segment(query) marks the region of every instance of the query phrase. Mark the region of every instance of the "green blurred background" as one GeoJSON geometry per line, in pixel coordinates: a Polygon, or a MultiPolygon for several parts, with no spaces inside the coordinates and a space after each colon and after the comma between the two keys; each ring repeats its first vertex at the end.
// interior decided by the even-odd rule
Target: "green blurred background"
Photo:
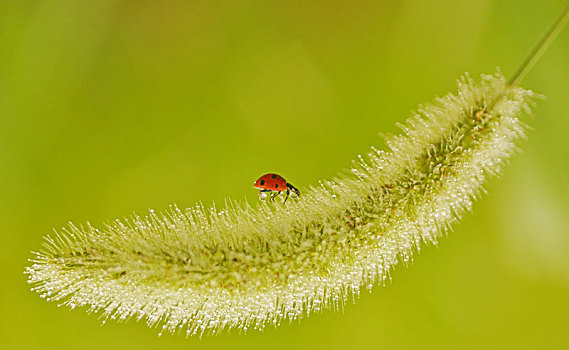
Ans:
{"type": "Polygon", "coordinates": [[[1,349],[187,349],[315,348],[388,349],[569,348],[569,334],[569,27],[565,30],[522,84],[548,96],[525,120],[535,128],[502,176],[487,185],[489,192],[439,246],[425,248],[410,268],[399,266],[392,274],[394,283],[365,292],[355,304],[349,303],[342,312],[323,312],[298,322],[244,335],[233,332],[201,339],[174,335],[157,336],[158,331],[136,322],[102,324],[98,316],[48,303],[30,290],[23,272],[31,251],[41,249],[42,236],[71,222],[95,224],[175,203],[185,208],[199,201],[223,203],[225,198],[257,201],[252,182],[261,174],[275,170],[301,189],[337,174],[372,145],[381,145],[377,132],[396,132],[395,122],[403,121],[413,107],[455,88],[455,80],[461,73],[493,73],[498,65],[510,76],[565,5],[565,1],[474,0],[470,1],[232,1],[0,1],[0,229],[1,240],[0,341],[1,349]]]}

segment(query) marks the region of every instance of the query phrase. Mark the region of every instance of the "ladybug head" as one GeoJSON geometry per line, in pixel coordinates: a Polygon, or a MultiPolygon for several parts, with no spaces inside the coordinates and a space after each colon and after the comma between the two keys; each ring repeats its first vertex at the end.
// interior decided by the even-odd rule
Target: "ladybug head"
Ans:
{"type": "Polygon", "coordinates": [[[295,187],[292,184],[288,183],[287,184],[287,188],[290,192],[292,197],[296,196],[300,197],[300,191],[295,187]]]}

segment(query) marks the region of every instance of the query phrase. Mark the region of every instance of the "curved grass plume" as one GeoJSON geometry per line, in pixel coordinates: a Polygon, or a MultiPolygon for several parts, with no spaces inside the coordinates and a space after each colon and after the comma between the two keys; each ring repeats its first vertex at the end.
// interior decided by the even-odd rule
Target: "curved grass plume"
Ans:
{"type": "Polygon", "coordinates": [[[401,127],[403,133],[386,138],[387,150],[372,149],[371,153],[355,162],[352,175],[322,182],[321,186],[303,191],[302,197],[285,205],[260,203],[256,208],[229,202],[223,210],[199,206],[183,210],[173,207],[162,213],[150,211],[147,215],[118,220],[102,228],[69,224],[68,228],[47,237],[42,251],[35,253],[32,265],[25,269],[33,288],[46,299],[59,302],[71,308],[86,307],[89,312],[100,312],[106,318],[121,320],[134,318],[171,332],[183,331],[189,335],[219,332],[224,329],[261,329],[267,325],[278,325],[281,321],[297,319],[322,309],[338,309],[352,295],[357,295],[362,288],[385,282],[394,264],[408,261],[423,244],[433,244],[472,207],[473,202],[481,193],[485,182],[499,173],[516,148],[516,142],[524,136],[525,124],[518,118],[532,106],[533,92],[508,83],[501,73],[482,76],[478,82],[467,75],[459,79],[457,93],[447,95],[419,108],[401,127]]]}
{"type": "Polygon", "coordinates": [[[392,266],[400,261],[408,261],[422,243],[434,243],[464,213],[469,210],[487,178],[496,175],[515,149],[514,142],[524,135],[524,126],[518,117],[523,110],[529,108],[530,91],[517,87],[508,87],[504,78],[500,74],[483,77],[479,84],[466,76],[459,81],[459,94],[442,97],[434,104],[424,106],[402,126],[403,134],[386,139],[389,151],[373,150],[368,160],[360,160],[353,170],[354,176],[323,182],[323,186],[306,191],[300,200],[273,207],[262,203],[255,209],[229,205],[227,210],[206,209],[200,206],[185,210],[175,208],[160,214],[151,212],[145,217],[134,216],[129,220],[118,220],[100,230],[92,226],[78,227],[70,224],[68,229],[47,238],[44,251],[36,254],[35,263],[27,269],[30,283],[37,285],[34,289],[50,300],[61,301],[69,307],[88,306],[90,311],[101,311],[105,316],[122,320],[130,318],[145,319],[150,326],[162,322],[165,330],[174,331],[183,327],[190,334],[233,328],[262,328],[267,324],[277,324],[284,319],[295,319],[323,308],[337,308],[353,293],[357,294],[362,286],[371,286],[386,279],[392,266]]]}

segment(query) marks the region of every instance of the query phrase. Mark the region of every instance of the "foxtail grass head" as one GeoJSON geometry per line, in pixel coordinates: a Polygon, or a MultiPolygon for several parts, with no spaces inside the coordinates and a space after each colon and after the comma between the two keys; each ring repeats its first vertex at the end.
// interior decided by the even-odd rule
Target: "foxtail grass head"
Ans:
{"type": "Polygon", "coordinates": [[[399,135],[387,137],[384,151],[373,148],[367,157],[359,157],[350,175],[322,182],[320,186],[302,189],[302,197],[285,204],[260,203],[255,208],[230,201],[222,211],[198,205],[188,209],[172,207],[168,210],[116,221],[101,228],[88,224],[81,226],[71,224],[65,229],[47,237],[42,251],[37,253],[26,271],[34,290],[48,300],[101,313],[106,319],[143,320],[150,326],[160,325],[168,332],[184,331],[189,335],[218,332],[224,329],[261,329],[268,325],[279,325],[282,321],[299,319],[321,309],[339,309],[350,296],[357,296],[362,288],[385,283],[393,266],[401,262],[408,262],[421,246],[435,243],[463,215],[471,209],[474,200],[482,193],[484,182],[500,173],[526,129],[519,116],[530,109],[533,92],[510,84],[499,74],[482,76],[479,82],[466,75],[458,80],[458,93],[446,95],[418,108],[403,125],[399,135]]]}

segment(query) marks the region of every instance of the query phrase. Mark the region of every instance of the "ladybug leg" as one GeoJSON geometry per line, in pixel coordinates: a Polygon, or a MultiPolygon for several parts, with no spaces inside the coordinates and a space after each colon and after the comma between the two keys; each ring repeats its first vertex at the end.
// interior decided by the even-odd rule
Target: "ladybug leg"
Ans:
{"type": "Polygon", "coordinates": [[[278,196],[280,193],[281,192],[275,192],[275,193],[271,195],[271,199],[274,203],[275,199],[274,198],[278,196]]]}
{"type": "Polygon", "coordinates": [[[284,204],[286,204],[286,202],[289,196],[290,192],[287,188],[286,193],[286,197],[283,203],[284,204]]]}
{"type": "Polygon", "coordinates": [[[260,190],[259,195],[259,199],[263,201],[267,198],[267,192],[270,192],[270,190],[264,189],[262,190],[260,190]]]}

